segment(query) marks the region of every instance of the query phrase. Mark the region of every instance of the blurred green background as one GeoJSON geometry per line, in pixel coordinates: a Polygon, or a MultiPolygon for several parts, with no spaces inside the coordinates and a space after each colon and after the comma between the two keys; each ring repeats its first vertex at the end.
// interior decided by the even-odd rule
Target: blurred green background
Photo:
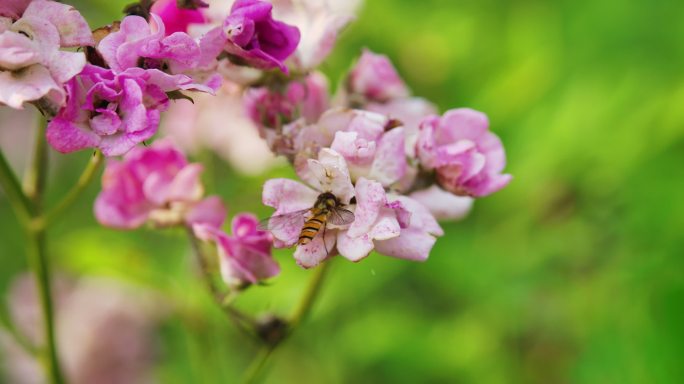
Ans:
{"type": "MultiPolygon", "coordinates": [[[[485,111],[505,144],[513,183],[501,192],[477,202],[471,216],[458,223],[444,223],[447,235],[439,240],[427,263],[418,264],[373,255],[357,265],[336,259],[321,298],[308,322],[273,356],[264,379],[268,383],[684,383],[684,53],[683,1],[540,1],[368,0],[357,21],[346,31],[324,70],[336,82],[364,46],[389,55],[416,94],[435,101],[442,110],[465,106],[485,111]]],[[[254,356],[257,346],[239,334],[208,298],[197,276],[183,233],[172,231],[117,232],[96,226],[90,210],[99,186],[93,185],[71,213],[52,230],[49,240],[55,265],[67,273],[114,276],[161,293],[182,309],[168,317],[160,329],[158,379],[159,383],[235,382],[254,356]]],[[[312,272],[298,269],[287,250],[276,254],[284,270],[270,287],[251,289],[238,301],[239,306],[255,312],[273,310],[286,315],[299,298],[312,272]]],[[[247,209],[266,216],[269,211],[260,205],[260,188],[266,177],[246,177],[234,173],[216,159],[208,177],[216,177],[215,191],[226,199],[232,214],[247,209]]],[[[4,197],[0,202],[0,291],[5,292],[13,276],[25,269],[22,235],[4,197]]],[[[89,153],[54,157],[48,200],[55,202],[74,182],[89,153]]],[[[93,26],[113,20],[124,1],[70,1],[82,9],[93,26]]],[[[267,176],[292,174],[284,167],[267,176]]]]}

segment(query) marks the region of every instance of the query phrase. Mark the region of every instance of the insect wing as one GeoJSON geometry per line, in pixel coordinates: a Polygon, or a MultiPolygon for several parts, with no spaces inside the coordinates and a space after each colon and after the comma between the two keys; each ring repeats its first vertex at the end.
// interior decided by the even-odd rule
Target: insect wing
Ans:
{"type": "Polygon", "coordinates": [[[351,224],[355,219],[354,213],[352,211],[342,208],[336,208],[331,211],[327,221],[331,224],[341,226],[351,224]]]}
{"type": "Polygon", "coordinates": [[[310,209],[305,209],[303,210],[297,211],[284,214],[271,216],[271,217],[260,221],[259,226],[260,230],[278,230],[286,228],[295,227],[300,227],[304,224],[305,220],[305,216],[310,212],[310,209]]]}

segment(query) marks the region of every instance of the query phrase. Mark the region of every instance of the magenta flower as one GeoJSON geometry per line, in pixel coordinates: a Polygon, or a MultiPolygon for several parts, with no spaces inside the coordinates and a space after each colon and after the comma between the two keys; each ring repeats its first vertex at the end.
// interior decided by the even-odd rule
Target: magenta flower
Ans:
{"type": "Polygon", "coordinates": [[[91,65],[87,65],[81,74],[66,85],[69,95],[68,103],[48,125],[47,134],[48,142],[57,150],[64,153],[95,147],[100,148],[105,156],[115,156],[124,154],[140,143],[151,138],[157,131],[161,112],[167,108],[169,101],[164,89],[160,88],[154,80],[154,73],[138,68],[132,68],[120,73],[91,65]]]}
{"type": "Polygon", "coordinates": [[[349,93],[363,96],[368,101],[384,102],[392,99],[408,97],[409,91],[406,85],[399,75],[387,56],[376,54],[367,49],[365,49],[356,65],[349,74],[347,86],[349,93]]]}
{"type": "Polygon", "coordinates": [[[289,82],[285,90],[281,92],[264,87],[248,89],[244,97],[245,110],[247,114],[260,129],[269,128],[278,128],[301,117],[309,124],[316,122],[329,106],[328,80],[321,72],[313,72],[300,81],[289,82]]]}
{"type": "Polygon", "coordinates": [[[278,68],[282,71],[287,73],[287,68],[283,62],[294,53],[300,40],[300,33],[298,28],[273,19],[272,14],[273,5],[267,2],[258,0],[238,0],[233,4],[230,15],[225,19],[221,28],[221,34],[209,32],[209,35],[214,37],[214,45],[221,45],[225,51],[246,61],[248,65],[263,69],[278,68]]]}
{"type": "Polygon", "coordinates": [[[256,284],[269,278],[277,276],[280,272],[280,267],[273,258],[271,252],[273,240],[270,233],[258,229],[258,220],[254,215],[242,213],[235,216],[232,222],[232,235],[228,235],[214,225],[200,224],[194,226],[195,234],[201,239],[215,242],[218,250],[221,274],[226,284],[233,286],[239,286],[247,283],[256,284]]]}
{"type": "Polygon", "coordinates": [[[122,161],[110,159],[102,178],[102,190],[95,202],[95,216],[101,224],[110,227],[124,229],[133,229],[139,227],[149,220],[160,226],[168,226],[184,224],[206,224],[216,226],[222,225],[225,215],[225,209],[219,198],[211,197],[202,200],[203,190],[199,177],[202,168],[200,164],[190,164],[182,153],[166,140],[159,140],[148,148],[138,147],[128,153],[122,161]]]}
{"type": "Polygon", "coordinates": [[[202,24],[208,21],[200,9],[187,9],[179,8],[176,0],[156,0],[151,8],[151,12],[158,15],[163,21],[165,28],[165,32],[167,36],[177,32],[187,32],[190,24],[202,24]]]}
{"type": "Polygon", "coordinates": [[[8,18],[14,20],[19,19],[32,0],[4,0],[0,6],[0,18],[8,18]]]}
{"type": "Polygon", "coordinates": [[[159,87],[169,90],[194,90],[213,94],[220,85],[220,76],[216,74],[208,75],[201,72],[215,56],[209,60],[201,49],[200,44],[187,34],[182,32],[176,32],[166,37],[164,24],[159,16],[152,13],[149,24],[144,18],[137,16],[126,16],[121,23],[119,31],[110,34],[99,43],[97,49],[109,67],[115,72],[122,72],[128,69],[139,67],[154,72],[152,78],[159,87]]]}
{"type": "MultiPolygon", "coordinates": [[[[7,18],[1,18],[0,27],[0,104],[4,104],[16,109],[21,109],[24,103],[44,99],[40,106],[48,112],[53,113],[65,102],[66,94],[62,85],[79,73],[86,63],[84,53],[61,51],[60,47],[72,47],[90,45],[94,43],[89,27],[83,18],[73,7],[51,1],[35,0],[29,4],[19,19],[13,23],[7,18]]],[[[20,2],[10,2],[5,9],[6,14],[15,13],[7,9],[21,10],[20,2]]]]}
{"type": "Polygon", "coordinates": [[[501,174],[505,166],[505,153],[500,139],[488,130],[489,124],[487,117],[482,113],[469,109],[463,108],[449,111],[441,117],[435,116],[426,118],[421,125],[417,149],[422,166],[428,170],[436,170],[438,183],[446,190],[460,196],[482,197],[500,190],[510,182],[512,176],[507,174],[501,174]]]}

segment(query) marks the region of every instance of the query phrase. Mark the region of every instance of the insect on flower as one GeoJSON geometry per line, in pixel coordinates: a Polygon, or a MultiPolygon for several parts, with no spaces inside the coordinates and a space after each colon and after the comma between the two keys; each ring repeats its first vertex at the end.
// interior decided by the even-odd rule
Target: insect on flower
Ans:
{"type": "Polygon", "coordinates": [[[284,228],[297,226],[302,228],[296,245],[305,245],[310,243],[321,231],[325,237],[325,231],[328,224],[339,226],[351,224],[355,218],[353,212],[345,208],[345,206],[332,192],[324,192],[318,196],[313,207],[280,215],[273,216],[260,222],[260,227],[269,230],[275,230],[284,228]]]}

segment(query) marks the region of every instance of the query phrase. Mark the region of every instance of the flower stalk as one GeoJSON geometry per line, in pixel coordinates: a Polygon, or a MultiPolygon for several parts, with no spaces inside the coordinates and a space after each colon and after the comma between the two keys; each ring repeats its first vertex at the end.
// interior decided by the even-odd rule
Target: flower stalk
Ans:
{"type": "Polygon", "coordinates": [[[287,323],[286,331],[280,339],[270,343],[264,343],[256,356],[246,371],[243,381],[244,384],[248,384],[255,383],[275,349],[280,345],[297,329],[310,313],[317,298],[320,294],[322,286],[331,264],[332,260],[328,260],[314,270],[314,274],[303,296],[287,323]]]}
{"type": "MultiPolygon", "coordinates": [[[[51,274],[49,260],[47,256],[46,241],[46,229],[44,225],[30,225],[26,228],[28,244],[28,258],[29,264],[35,276],[43,318],[43,328],[45,340],[45,345],[41,356],[49,382],[53,384],[60,384],[65,382],[62,373],[58,357],[54,320],[54,309],[51,291],[51,274]]],[[[42,120],[39,126],[36,135],[33,164],[29,169],[25,181],[25,194],[31,202],[31,210],[32,222],[40,222],[43,208],[43,193],[47,176],[47,148],[45,138],[46,121],[42,120]]]]}
{"type": "Polygon", "coordinates": [[[94,178],[103,161],[103,154],[99,151],[95,151],[89,162],[76,183],[63,199],[53,208],[46,213],[43,220],[43,224],[46,228],[74,204],[78,198],[85,190],[94,178]]]}

